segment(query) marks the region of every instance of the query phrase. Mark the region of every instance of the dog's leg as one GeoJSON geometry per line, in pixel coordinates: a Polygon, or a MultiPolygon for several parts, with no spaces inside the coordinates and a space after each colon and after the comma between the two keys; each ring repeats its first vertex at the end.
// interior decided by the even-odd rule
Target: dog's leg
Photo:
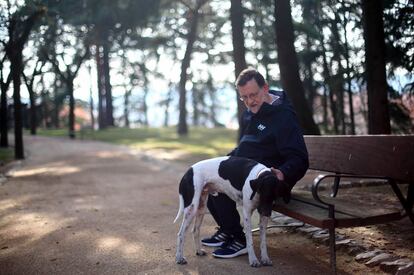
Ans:
{"type": "Polygon", "coordinates": [[[196,255],[201,256],[207,255],[206,254],[206,253],[202,248],[201,250],[200,230],[202,222],[204,217],[206,204],[209,192],[208,193],[208,189],[204,189],[201,193],[199,204],[197,211],[196,217],[193,230],[193,235],[196,252],[196,255]]]}
{"type": "Polygon", "coordinates": [[[177,240],[176,261],[177,264],[186,264],[187,262],[183,254],[185,235],[185,234],[193,219],[196,213],[196,211],[193,204],[190,205],[190,206],[184,209],[183,221],[182,222],[178,235],[177,240]]]}
{"type": "Polygon", "coordinates": [[[252,231],[251,220],[252,211],[250,207],[243,207],[244,227],[246,238],[246,246],[247,246],[249,262],[250,266],[255,267],[260,267],[260,263],[257,258],[254,251],[252,234],[251,229],[252,231]]]}
{"type": "Polygon", "coordinates": [[[265,266],[270,266],[272,265],[272,261],[270,259],[268,255],[267,248],[266,233],[268,221],[269,217],[261,215],[260,216],[260,242],[261,260],[261,264],[265,266]]]}
{"type": "Polygon", "coordinates": [[[206,253],[202,248],[201,250],[200,232],[200,228],[203,220],[204,214],[204,209],[199,209],[197,212],[194,225],[193,232],[194,243],[196,251],[196,255],[201,256],[207,255],[206,254],[206,253]]]}

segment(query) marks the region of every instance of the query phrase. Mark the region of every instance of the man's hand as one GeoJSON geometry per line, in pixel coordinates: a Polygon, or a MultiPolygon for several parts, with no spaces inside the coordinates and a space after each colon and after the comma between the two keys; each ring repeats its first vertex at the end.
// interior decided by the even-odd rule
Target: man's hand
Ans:
{"type": "Polygon", "coordinates": [[[284,181],[285,177],[284,179],[284,174],[280,170],[273,167],[271,167],[271,172],[276,176],[279,181],[284,181]]]}
{"type": "Polygon", "coordinates": [[[271,172],[276,176],[279,181],[275,189],[276,196],[278,197],[282,197],[285,203],[287,203],[290,201],[291,193],[289,186],[284,180],[284,174],[278,169],[271,167],[271,172]]]}

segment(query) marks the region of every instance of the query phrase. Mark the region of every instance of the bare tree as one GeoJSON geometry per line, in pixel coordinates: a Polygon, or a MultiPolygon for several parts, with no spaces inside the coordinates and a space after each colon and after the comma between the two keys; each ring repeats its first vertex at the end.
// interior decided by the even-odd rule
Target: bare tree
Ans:
{"type": "MultiPolygon", "coordinates": [[[[234,63],[235,67],[235,77],[237,78],[241,71],[246,68],[245,52],[246,52],[244,41],[244,35],[243,31],[244,25],[244,20],[243,9],[241,0],[231,0],[230,17],[232,29],[233,58],[234,63]]],[[[238,91],[236,91],[237,105],[237,114],[239,125],[241,125],[241,115],[246,109],[245,105],[237,98],[239,98],[238,91]]],[[[239,127],[238,139],[242,138],[241,137],[241,127],[239,127]]]]}
{"type": "Polygon", "coordinates": [[[72,43],[71,50],[75,50],[72,56],[65,52],[65,49],[55,55],[50,55],[49,53],[45,53],[46,57],[52,65],[55,73],[59,75],[60,79],[64,82],[67,93],[69,97],[69,136],[71,138],[75,138],[75,116],[74,111],[75,107],[74,90],[74,79],[76,78],[82,64],[90,56],[89,41],[87,38],[88,30],[72,29],[72,36],[64,36],[67,40],[60,42],[63,43],[72,43]]]}
{"type": "Polygon", "coordinates": [[[197,30],[199,22],[200,16],[200,10],[203,6],[209,0],[196,0],[194,5],[190,5],[193,3],[188,3],[185,1],[180,1],[187,6],[187,20],[189,24],[189,28],[186,36],[187,44],[184,56],[181,63],[181,69],[179,85],[179,120],[177,130],[177,132],[180,136],[188,134],[187,116],[186,103],[186,86],[188,75],[187,71],[190,66],[192,51],[193,53],[193,47],[197,37],[197,30]]]}
{"type": "Polygon", "coordinates": [[[366,59],[365,66],[365,70],[367,82],[368,100],[368,130],[369,134],[390,134],[391,132],[389,111],[388,107],[387,88],[385,64],[385,46],[383,20],[383,7],[381,1],[371,0],[363,0],[362,3],[364,32],[366,59]]]}
{"type": "Polygon", "coordinates": [[[39,17],[45,12],[45,9],[41,7],[31,11],[30,10],[28,15],[23,16],[27,11],[25,7],[19,9],[14,13],[10,15],[8,26],[8,41],[3,43],[5,47],[5,51],[10,63],[10,69],[12,77],[13,86],[14,118],[15,152],[15,159],[24,159],[24,149],[23,140],[22,121],[21,98],[20,92],[21,76],[24,68],[23,59],[23,49],[34,26],[39,17]]]}
{"type": "Polygon", "coordinates": [[[276,22],[275,26],[276,34],[276,43],[278,51],[278,55],[281,78],[282,85],[292,100],[292,102],[298,114],[299,121],[303,128],[305,134],[320,134],[319,130],[313,119],[311,110],[306,100],[303,86],[299,75],[299,71],[297,57],[294,47],[294,34],[291,13],[290,0],[275,0],[275,16],[276,22]]]}
{"type": "Polygon", "coordinates": [[[6,55],[4,55],[1,61],[0,66],[0,83],[1,93],[0,124],[0,147],[8,147],[8,113],[7,92],[9,87],[12,79],[12,76],[10,72],[9,73],[7,77],[4,76],[4,70],[3,72],[4,63],[6,59],[6,55]]]}
{"type": "Polygon", "coordinates": [[[24,72],[22,73],[25,84],[28,91],[29,92],[30,108],[29,113],[30,111],[30,129],[31,135],[36,135],[38,122],[37,119],[36,95],[36,94],[34,89],[35,77],[41,75],[42,71],[42,69],[44,66],[46,62],[39,59],[38,59],[35,64],[30,75],[28,75],[24,72]]]}

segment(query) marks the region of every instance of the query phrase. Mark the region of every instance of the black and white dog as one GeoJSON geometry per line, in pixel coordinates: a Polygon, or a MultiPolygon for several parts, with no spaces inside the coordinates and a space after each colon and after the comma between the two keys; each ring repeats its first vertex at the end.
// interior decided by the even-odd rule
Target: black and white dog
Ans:
{"type": "Polygon", "coordinates": [[[184,213],[183,220],[179,231],[177,240],[176,259],[176,264],[186,264],[187,262],[184,257],[183,250],[185,234],[192,221],[195,217],[193,232],[196,254],[200,256],[207,253],[201,249],[200,234],[200,227],[204,216],[207,199],[209,194],[216,194],[220,192],[225,194],[242,206],[245,233],[249,260],[249,264],[253,267],[272,264],[267,252],[266,237],[266,229],[269,217],[271,213],[273,201],[278,197],[283,197],[286,202],[289,198],[290,190],[287,183],[278,180],[271,169],[253,160],[245,158],[224,156],[205,160],[195,163],[184,175],[179,186],[179,210],[174,222],[175,223],[183,212],[184,213]],[[259,263],[254,251],[251,229],[251,218],[252,212],[257,208],[260,214],[260,241],[261,259],[259,263]]]}

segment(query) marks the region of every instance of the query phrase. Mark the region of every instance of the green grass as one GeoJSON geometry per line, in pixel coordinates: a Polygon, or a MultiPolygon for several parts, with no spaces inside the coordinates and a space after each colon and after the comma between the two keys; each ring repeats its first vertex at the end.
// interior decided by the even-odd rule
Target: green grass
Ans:
{"type": "Polygon", "coordinates": [[[0,148],[0,165],[3,165],[13,160],[14,158],[14,149],[13,147],[10,147],[6,148],[0,148]]]}
{"type": "MultiPolygon", "coordinates": [[[[82,139],[95,140],[124,145],[130,146],[131,148],[150,151],[156,154],[168,154],[168,158],[175,159],[181,161],[187,162],[223,155],[225,155],[235,147],[236,143],[237,131],[223,128],[206,128],[198,127],[189,129],[189,135],[185,137],[179,137],[176,132],[176,128],[138,128],[134,129],[122,128],[109,128],[104,130],[92,131],[90,129],[75,133],[77,138],[82,139]]],[[[61,130],[39,130],[37,134],[58,137],[67,137],[67,130],[63,129],[61,130]]]]}

